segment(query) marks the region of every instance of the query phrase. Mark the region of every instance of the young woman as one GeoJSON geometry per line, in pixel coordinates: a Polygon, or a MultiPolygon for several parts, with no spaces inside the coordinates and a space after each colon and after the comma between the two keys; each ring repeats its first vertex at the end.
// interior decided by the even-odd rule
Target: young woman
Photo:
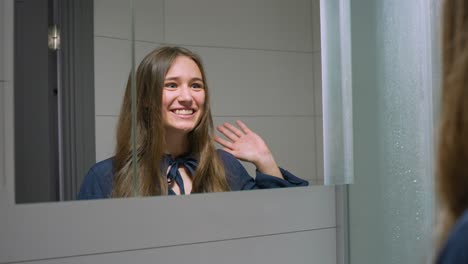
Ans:
{"type": "Polygon", "coordinates": [[[272,155],[264,141],[241,122],[237,122],[239,128],[227,123],[217,128],[227,139],[215,137],[211,112],[209,91],[204,70],[199,56],[184,48],[167,46],[156,49],[143,59],[136,72],[136,100],[137,104],[136,139],[137,166],[136,184],[134,184],[131,131],[131,85],[130,78],[127,84],[117,128],[117,143],[114,157],[95,164],[86,175],[77,199],[94,199],[116,197],[167,195],[244,190],[262,188],[305,186],[307,182],[278,167],[272,155]],[[236,158],[256,164],[257,174],[254,180],[236,158]],[[224,147],[224,150],[215,150],[215,140],[224,147]]]}
{"type": "Polygon", "coordinates": [[[446,0],[444,4],[443,25],[443,70],[442,111],[438,155],[438,165],[436,179],[438,205],[440,209],[438,221],[438,237],[439,251],[437,255],[436,263],[442,264],[451,263],[463,264],[468,262],[468,2],[464,0],[446,0]]]}

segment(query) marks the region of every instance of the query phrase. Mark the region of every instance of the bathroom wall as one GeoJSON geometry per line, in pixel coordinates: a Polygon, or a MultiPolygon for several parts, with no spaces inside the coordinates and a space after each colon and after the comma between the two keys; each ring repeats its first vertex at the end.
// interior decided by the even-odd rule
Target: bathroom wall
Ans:
{"type": "MultiPolygon", "coordinates": [[[[135,0],[135,52],[137,64],[145,54],[163,43],[182,45],[200,54],[204,62],[210,88],[212,92],[212,102],[215,125],[240,119],[263,137],[269,145],[279,164],[313,183],[323,183],[322,119],[320,57],[320,21],[319,0],[270,1],[264,0],[255,1],[243,0],[238,1],[216,0],[191,1],[187,0],[135,0]]],[[[95,51],[96,123],[97,161],[112,156],[115,139],[114,132],[123,93],[131,64],[131,49],[130,6],[128,0],[95,0],[95,51]]],[[[254,167],[246,164],[250,172],[254,172],[254,167]]]]}

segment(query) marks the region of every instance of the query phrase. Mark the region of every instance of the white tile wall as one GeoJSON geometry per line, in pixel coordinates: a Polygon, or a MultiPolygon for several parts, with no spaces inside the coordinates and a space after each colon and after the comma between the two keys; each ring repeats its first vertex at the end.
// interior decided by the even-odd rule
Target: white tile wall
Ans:
{"type": "MultiPolygon", "coordinates": [[[[4,103],[5,97],[4,93],[4,89],[5,83],[1,81],[0,82],[0,112],[1,110],[0,119],[0,150],[5,150],[4,137],[4,133],[5,119],[4,112],[5,114],[4,103]]],[[[0,151],[0,190],[3,190],[6,186],[6,179],[4,162],[5,162],[4,152],[0,151]]]]}
{"type": "Polygon", "coordinates": [[[198,1],[184,0],[172,0],[165,3],[165,34],[167,42],[188,45],[193,45],[240,48],[281,50],[303,51],[312,52],[312,33],[311,0],[295,0],[291,1],[275,0],[259,0],[255,1],[245,0],[202,0],[198,1]]]}
{"type": "Polygon", "coordinates": [[[98,36],[105,36],[124,39],[131,39],[131,0],[94,0],[94,34],[98,36]]]}
{"type": "Polygon", "coordinates": [[[118,120],[118,116],[97,116],[96,119],[96,160],[100,161],[108,158],[114,156],[114,150],[116,142],[116,127],[118,120]]]}
{"type": "Polygon", "coordinates": [[[95,87],[96,115],[119,115],[120,107],[128,78],[131,68],[131,42],[126,40],[114,39],[99,37],[95,37],[95,87]]]}
{"type": "Polygon", "coordinates": [[[138,40],[156,42],[161,42],[165,39],[164,34],[164,3],[173,1],[171,0],[167,1],[161,0],[134,0],[135,6],[135,14],[137,14],[135,17],[135,39],[138,40]]]}
{"type": "Polygon", "coordinates": [[[316,155],[317,159],[316,160],[317,176],[316,181],[317,179],[317,184],[323,184],[324,182],[324,166],[323,137],[323,117],[321,116],[319,117],[315,117],[316,139],[316,155]]]}
{"type": "MultiPolygon", "coordinates": [[[[124,39],[131,39],[131,0],[94,0],[95,17],[94,15],[95,26],[94,28],[96,36],[103,36],[124,39]]],[[[135,21],[135,39],[139,40],[156,42],[164,40],[164,0],[134,0],[134,8],[136,16],[134,17],[135,21]]]]}
{"type": "Polygon", "coordinates": [[[314,78],[314,93],[315,99],[314,103],[315,113],[316,116],[321,116],[323,115],[322,104],[322,79],[321,72],[322,74],[321,63],[321,55],[320,51],[318,52],[314,52],[313,56],[314,72],[313,74],[314,78]]]}
{"type": "Polygon", "coordinates": [[[320,0],[311,0],[312,4],[312,26],[313,46],[313,51],[316,52],[321,50],[321,46],[320,27],[320,0]]]}
{"type": "Polygon", "coordinates": [[[159,43],[145,42],[138,41],[136,42],[135,43],[135,64],[136,62],[135,69],[136,69],[143,58],[149,53],[159,46],[161,45],[159,43]]]}

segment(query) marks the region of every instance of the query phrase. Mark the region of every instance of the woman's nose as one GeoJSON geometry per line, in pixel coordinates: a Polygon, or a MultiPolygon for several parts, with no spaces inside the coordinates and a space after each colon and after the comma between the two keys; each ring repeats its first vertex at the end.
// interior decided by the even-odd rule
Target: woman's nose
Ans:
{"type": "Polygon", "coordinates": [[[178,98],[179,101],[184,102],[191,102],[192,100],[192,93],[191,88],[185,85],[181,87],[180,92],[178,98]]]}

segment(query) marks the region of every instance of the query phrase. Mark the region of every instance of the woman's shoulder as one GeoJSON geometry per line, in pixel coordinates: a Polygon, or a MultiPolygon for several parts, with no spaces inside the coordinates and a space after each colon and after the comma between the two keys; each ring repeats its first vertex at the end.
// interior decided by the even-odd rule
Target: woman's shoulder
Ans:
{"type": "Polygon", "coordinates": [[[113,158],[109,158],[98,162],[91,167],[86,177],[91,178],[95,181],[99,182],[100,184],[107,185],[111,183],[112,181],[114,169],[113,164],[113,158]]]}
{"type": "Polygon", "coordinates": [[[464,245],[467,250],[466,252],[468,255],[468,209],[466,209],[462,215],[457,221],[453,230],[451,233],[451,238],[456,241],[460,241],[461,239],[464,243],[465,241],[464,245]]]}
{"type": "Polygon", "coordinates": [[[108,158],[93,165],[85,176],[78,195],[78,199],[92,199],[107,198],[110,194],[112,185],[113,171],[113,158],[108,158]]]}
{"type": "Polygon", "coordinates": [[[466,209],[462,215],[457,221],[449,238],[449,239],[453,239],[455,241],[459,241],[461,240],[466,243],[464,243],[465,248],[467,249],[466,253],[468,254],[468,209],[466,209]]]}
{"type": "Polygon", "coordinates": [[[468,263],[468,208],[463,214],[457,221],[454,227],[450,233],[446,243],[442,250],[437,263],[443,264],[444,263],[468,263]]]}
{"type": "Polygon", "coordinates": [[[461,218],[460,217],[459,223],[464,230],[468,230],[468,209],[466,209],[464,213],[461,218]]]}
{"type": "Polygon", "coordinates": [[[106,159],[98,162],[93,165],[90,169],[89,171],[95,173],[99,173],[106,172],[104,173],[112,172],[113,168],[113,157],[106,159]]]}

